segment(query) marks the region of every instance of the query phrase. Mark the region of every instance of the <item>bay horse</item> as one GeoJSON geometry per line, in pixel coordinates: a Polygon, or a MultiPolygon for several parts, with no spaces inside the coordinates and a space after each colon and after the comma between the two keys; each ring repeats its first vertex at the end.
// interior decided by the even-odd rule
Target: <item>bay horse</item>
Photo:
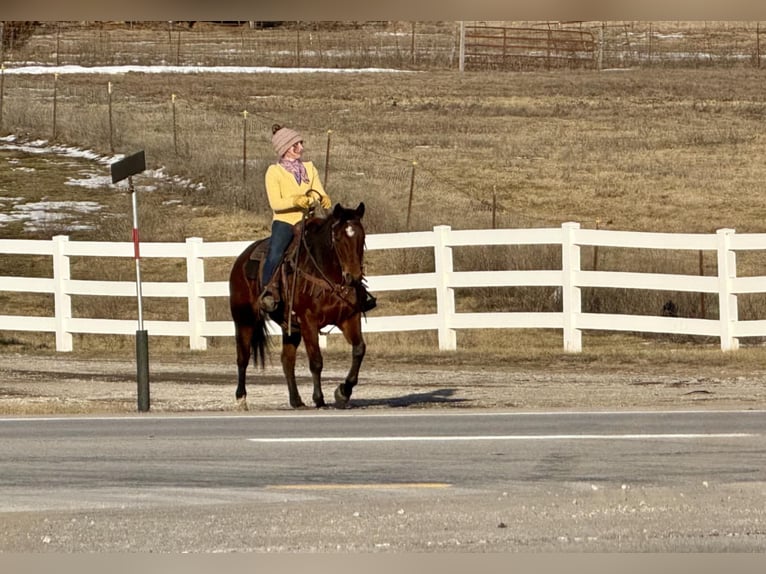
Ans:
{"type": "Polygon", "coordinates": [[[317,408],[325,406],[321,383],[323,359],[319,345],[320,330],[329,325],[336,325],[352,348],[352,363],[344,382],[335,389],[334,396],[337,408],[347,408],[366,350],[361,325],[364,291],[363,259],[365,243],[365,231],[361,221],[365,210],[364,203],[360,203],[354,210],[337,204],[326,218],[311,217],[296,226],[296,234],[300,234],[286,254],[284,264],[274,272],[282,274],[282,299],[273,313],[266,313],[259,305],[262,269],[269,238],[253,242],[238,257],[232,267],[229,280],[231,316],[235,324],[238,383],[235,396],[242,408],[247,409],[246,372],[252,356],[254,364],[263,367],[268,340],[266,321],[268,316],[282,327],[281,362],[288,389],[291,408],[305,407],[298,390],[295,375],[296,352],[300,342],[304,341],[313,381],[313,402],[317,408]],[[255,261],[254,252],[261,262],[255,261]]]}

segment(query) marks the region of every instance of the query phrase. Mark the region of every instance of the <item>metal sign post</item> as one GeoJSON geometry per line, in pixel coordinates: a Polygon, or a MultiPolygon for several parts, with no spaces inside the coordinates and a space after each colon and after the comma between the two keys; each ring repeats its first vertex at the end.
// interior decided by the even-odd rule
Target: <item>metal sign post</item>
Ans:
{"type": "Polygon", "coordinates": [[[132,202],[133,228],[132,233],[136,271],[136,285],[138,312],[138,329],[136,333],[137,387],[137,405],[140,412],[149,411],[150,405],[148,356],[148,332],[144,329],[142,307],[142,292],[141,283],[137,201],[132,176],[145,170],[145,159],[144,150],[111,164],[112,183],[116,183],[127,178],[132,202]]]}

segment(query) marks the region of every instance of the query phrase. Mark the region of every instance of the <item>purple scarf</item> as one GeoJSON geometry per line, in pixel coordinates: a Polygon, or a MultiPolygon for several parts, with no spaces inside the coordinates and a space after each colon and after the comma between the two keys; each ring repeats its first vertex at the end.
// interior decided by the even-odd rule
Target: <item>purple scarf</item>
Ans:
{"type": "Polygon", "coordinates": [[[309,181],[307,171],[302,161],[298,159],[294,160],[290,160],[282,158],[279,163],[280,165],[294,176],[299,185],[303,182],[308,183],[309,181]]]}

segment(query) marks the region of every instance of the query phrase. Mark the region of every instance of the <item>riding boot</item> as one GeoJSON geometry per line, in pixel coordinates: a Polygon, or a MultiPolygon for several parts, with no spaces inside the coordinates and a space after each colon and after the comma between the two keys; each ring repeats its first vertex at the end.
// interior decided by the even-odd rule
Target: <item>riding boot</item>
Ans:
{"type": "Polygon", "coordinates": [[[259,304],[262,309],[267,312],[270,313],[276,310],[280,300],[279,291],[280,293],[279,285],[280,269],[278,268],[265,288],[259,299],[259,304]]]}
{"type": "Polygon", "coordinates": [[[377,302],[375,297],[364,287],[362,289],[363,295],[362,308],[361,306],[362,312],[367,312],[373,309],[377,306],[377,302]]]}

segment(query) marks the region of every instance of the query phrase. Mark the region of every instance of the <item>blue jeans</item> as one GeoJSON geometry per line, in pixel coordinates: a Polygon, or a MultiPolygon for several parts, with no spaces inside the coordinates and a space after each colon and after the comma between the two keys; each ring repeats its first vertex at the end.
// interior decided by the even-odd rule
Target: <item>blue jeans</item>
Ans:
{"type": "Polygon", "coordinates": [[[293,236],[293,228],[290,224],[280,221],[273,221],[272,226],[269,250],[264,264],[262,282],[264,286],[268,284],[280,262],[286,249],[292,240],[293,236]]]}

